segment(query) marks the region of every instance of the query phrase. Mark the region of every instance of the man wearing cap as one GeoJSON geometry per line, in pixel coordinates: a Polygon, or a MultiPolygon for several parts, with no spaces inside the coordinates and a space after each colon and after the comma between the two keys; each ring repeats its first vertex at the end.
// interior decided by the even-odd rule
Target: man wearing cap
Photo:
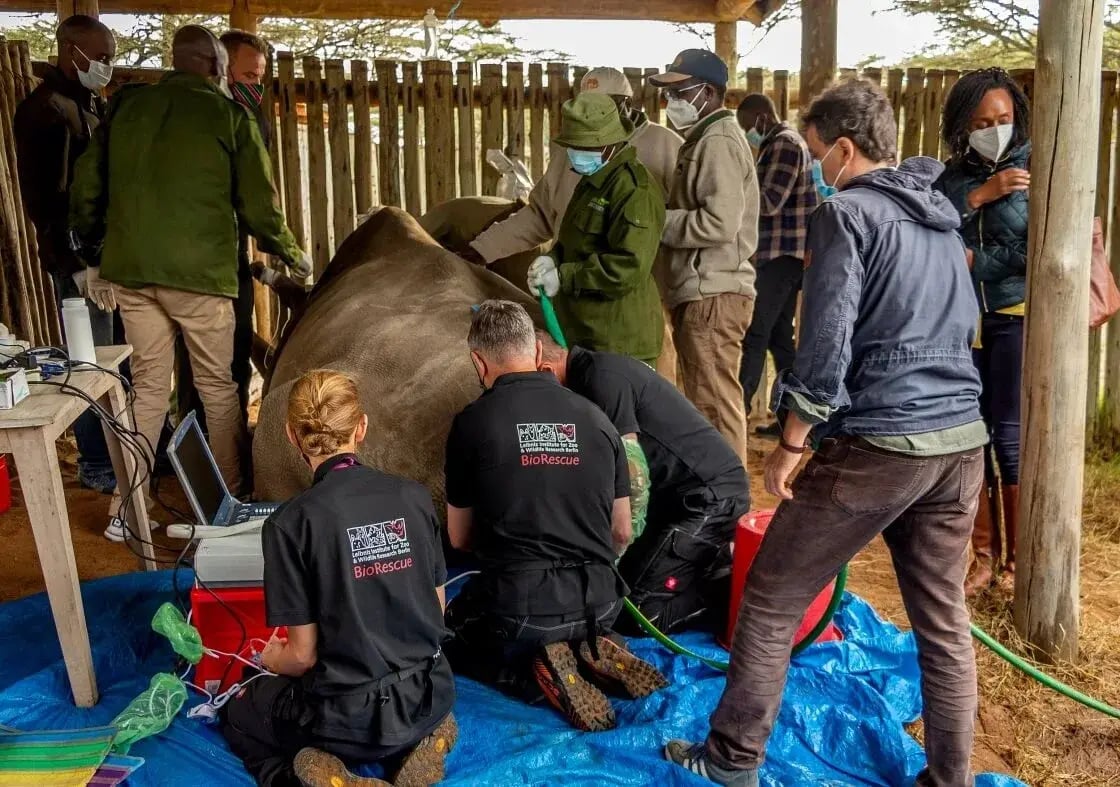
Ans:
{"type": "Polygon", "coordinates": [[[531,293],[542,291],[555,301],[556,314],[568,340],[586,348],[624,354],[653,365],[660,353],[663,333],[660,298],[651,272],[659,247],[665,212],[662,194],[628,142],[634,130],[631,122],[620,115],[614,102],[604,94],[583,93],[563,105],[561,133],[554,142],[564,148],[571,168],[582,175],[561,220],[557,241],[550,255],[538,257],[529,268],[527,285],[531,293]]]}
{"type": "Polygon", "coordinates": [[[728,68],[718,56],[706,50],[687,50],[679,54],[668,72],[650,78],[651,83],[662,88],[667,98],[667,116],[675,128],[685,135],[670,193],[663,239],[667,281],[666,304],[672,311],[673,333],[684,392],[732,446],[746,465],[746,421],[743,389],[739,379],[742,340],[751,323],[755,293],[755,271],[750,260],[758,241],[759,193],[752,153],[733,112],[723,108],[728,68]]]}
{"type": "MultiPolygon", "coordinates": [[[[489,265],[556,240],[567,206],[581,177],[573,170],[562,147],[553,143],[546,172],[534,187],[527,204],[507,218],[493,223],[472,240],[466,258],[489,265]]],[[[667,201],[682,139],[678,134],[664,126],[651,122],[645,112],[632,105],[633,90],[629,81],[622,72],[614,68],[600,67],[588,71],[580,82],[580,94],[604,94],[613,100],[621,117],[629,121],[634,128],[629,144],[667,201]]],[[[657,364],[658,371],[672,381],[676,375],[676,357],[672,351],[671,334],[667,325],[663,330],[663,350],[657,364]]],[[[654,277],[660,287],[664,285],[663,267],[659,262],[654,269],[654,277]]]]}

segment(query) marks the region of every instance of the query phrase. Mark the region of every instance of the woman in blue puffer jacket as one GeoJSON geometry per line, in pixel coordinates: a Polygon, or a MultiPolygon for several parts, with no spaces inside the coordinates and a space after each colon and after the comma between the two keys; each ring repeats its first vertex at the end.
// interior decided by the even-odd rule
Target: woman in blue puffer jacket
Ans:
{"type": "Polygon", "coordinates": [[[983,382],[981,405],[989,429],[1002,488],[1003,527],[1001,532],[996,515],[1000,499],[994,468],[988,454],[988,483],[981,493],[973,538],[974,560],[966,580],[966,591],[970,596],[991,585],[999,568],[1001,586],[1012,587],[1018,512],[1020,409],[1026,281],[1030,140],[1029,102],[1019,85],[1001,68],[990,68],[964,75],[951,90],[943,112],[942,136],[952,155],[935,187],[947,195],[961,214],[961,234],[968,249],[972,277],[983,316],[974,356],[983,382]]]}

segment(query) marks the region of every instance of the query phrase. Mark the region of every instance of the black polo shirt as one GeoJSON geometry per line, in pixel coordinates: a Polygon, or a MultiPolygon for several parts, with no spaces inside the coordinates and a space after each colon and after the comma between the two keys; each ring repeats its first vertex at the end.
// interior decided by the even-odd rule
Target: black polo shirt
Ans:
{"type": "Polygon", "coordinates": [[[650,511],[665,507],[675,510],[686,494],[709,487],[717,499],[749,496],[749,483],[741,461],[724,438],[678,389],[645,364],[626,356],[572,347],[567,364],[567,387],[590,400],[606,414],[620,435],[635,433],[648,462],[651,482],[650,511]]]}
{"type": "MultiPolygon", "coordinates": [[[[431,660],[447,635],[435,587],[447,581],[437,522],[429,492],[419,484],[382,473],[356,463],[353,455],[340,455],[318,467],[312,487],[283,505],[265,523],[262,533],[267,626],[318,625],[318,663],[305,677],[304,688],[313,695],[363,707],[362,688],[376,695],[378,680],[431,660]]],[[[393,725],[394,729],[373,730],[382,739],[407,735],[413,725],[427,723],[408,716],[423,700],[423,675],[396,685],[390,693],[402,696],[403,719],[366,718],[360,712],[327,703],[337,714],[326,722],[363,728],[393,725]]],[[[438,722],[454,703],[454,686],[446,660],[438,658],[434,667],[434,722],[438,722]]]]}
{"type": "Polygon", "coordinates": [[[446,458],[446,488],[449,505],[473,510],[473,550],[483,566],[482,587],[494,613],[506,615],[547,615],[572,613],[615,600],[626,590],[612,568],[616,558],[611,540],[611,517],[614,500],[629,495],[628,464],[617,432],[598,407],[561,386],[552,374],[530,372],[505,375],[455,418],[448,439],[446,458]]]}

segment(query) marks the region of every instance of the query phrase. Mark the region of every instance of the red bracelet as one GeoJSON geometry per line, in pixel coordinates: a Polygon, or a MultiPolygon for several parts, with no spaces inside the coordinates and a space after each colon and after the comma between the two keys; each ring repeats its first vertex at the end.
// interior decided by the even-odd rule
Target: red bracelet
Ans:
{"type": "Polygon", "coordinates": [[[794,446],[786,442],[784,436],[782,436],[779,441],[780,448],[790,453],[797,455],[805,454],[806,446],[803,445],[799,447],[794,446]]]}

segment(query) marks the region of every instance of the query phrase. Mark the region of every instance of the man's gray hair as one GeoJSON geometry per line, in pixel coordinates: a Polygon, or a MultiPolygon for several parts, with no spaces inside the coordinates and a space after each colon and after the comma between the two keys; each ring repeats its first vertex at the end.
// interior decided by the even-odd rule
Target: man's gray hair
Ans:
{"type": "Polygon", "coordinates": [[[483,302],[474,316],[467,339],[470,350],[491,361],[500,363],[534,358],[536,345],[535,326],[525,308],[519,304],[508,300],[488,300],[483,302]]]}

